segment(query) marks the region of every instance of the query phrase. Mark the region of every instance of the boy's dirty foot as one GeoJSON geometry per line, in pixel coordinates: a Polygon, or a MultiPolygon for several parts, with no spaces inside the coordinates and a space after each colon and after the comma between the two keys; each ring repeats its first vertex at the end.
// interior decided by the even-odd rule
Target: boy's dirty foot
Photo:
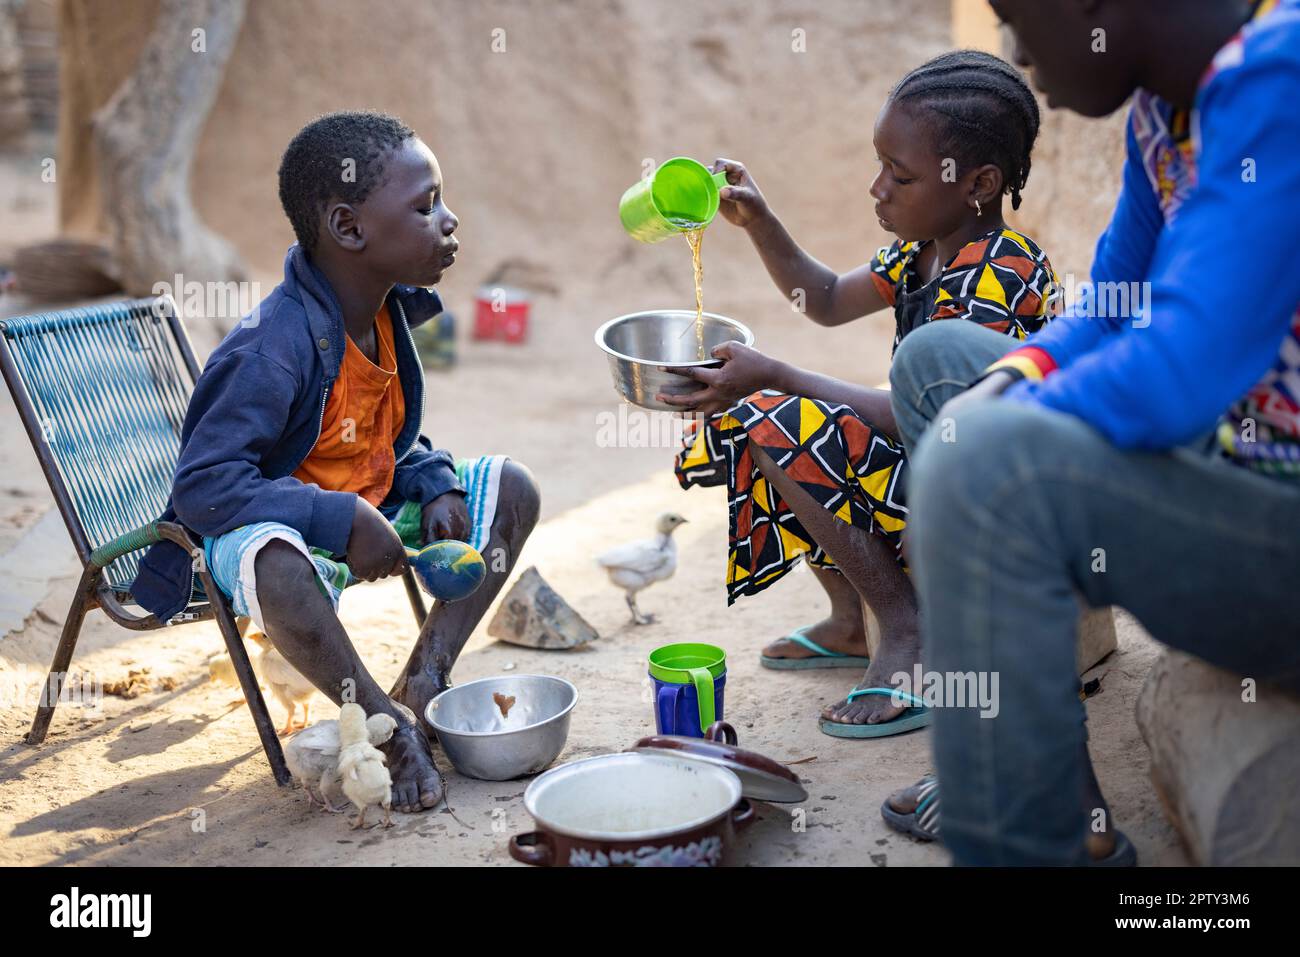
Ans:
{"type": "Polygon", "coordinates": [[[392,737],[381,749],[386,752],[392,784],[392,796],[391,807],[403,813],[415,813],[435,807],[443,798],[444,788],[441,776],[434,762],[428,740],[420,729],[413,724],[400,725],[392,737]]]}
{"type": "MultiPolygon", "coordinates": [[[[799,630],[808,639],[826,650],[850,656],[868,656],[867,638],[861,615],[856,615],[853,619],[847,620],[832,616],[799,630]]],[[[762,655],[769,658],[786,659],[798,659],[818,657],[815,652],[783,636],[763,648],[762,655]]]]}
{"type": "Polygon", "coordinates": [[[451,687],[449,676],[444,673],[424,671],[418,671],[413,674],[403,674],[390,692],[390,698],[398,704],[410,710],[413,717],[430,741],[437,738],[433,727],[427,723],[425,716],[428,703],[439,694],[451,687]]]}
{"type": "MultiPolygon", "coordinates": [[[[882,639],[876,654],[862,680],[854,690],[873,688],[895,688],[892,678],[897,672],[903,672],[910,676],[920,657],[920,636],[918,630],[906,633],[894,633],[882,639]]],[[[895,706],[890,695],[862,695],[850,701],[846,698],[823,709],[820,716],[830,722],[856,725],[886,722],[899,716],[908,706],[895,706]]]]}

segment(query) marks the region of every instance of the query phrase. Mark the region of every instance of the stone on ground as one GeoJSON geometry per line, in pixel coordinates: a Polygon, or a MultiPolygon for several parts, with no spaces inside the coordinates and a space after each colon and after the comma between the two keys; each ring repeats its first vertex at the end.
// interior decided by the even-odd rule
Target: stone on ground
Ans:
{"type": "Polygon", "coordinates": [[[1151,754],[1151,776],[1168,817],[1180,833],[1194,862],[1203,865],[1275,865],[1300,863],[1300,805],[1293,799],[1300,786],[1300,699],[1217,668],[1181,652],[1167,651],[1155,661],[1137,701],[1137,722],[1151,754]]]}

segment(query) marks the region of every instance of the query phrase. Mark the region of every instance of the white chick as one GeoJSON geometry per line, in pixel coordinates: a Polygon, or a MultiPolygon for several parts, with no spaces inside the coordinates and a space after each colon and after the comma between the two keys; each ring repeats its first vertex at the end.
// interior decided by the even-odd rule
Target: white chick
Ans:
{"type": "Polygon", "coordinates": [[[338,722],[341,746],[338,767],[343,792],[358,810],[358,816],[352,826],[354,830],[363,827],[366,809],[373,804],[383,806],[385,813],[383,827],[391,827],[391,778],[384,754],[370,743],[365,713],[359,705],[348,703],[342,706],[338,722]]]}
{"type": "MultiPolygon", "coordinates": [[[[289,738],[285,746],[286,763],[293,776],[302,784],[310,805],[315,805],[317,797],[313,790],[313,784],[319,789],[321,809],[337,813],[344,809],[333,807],[330,794],[338,794],[340,790],[338,766],[341,747],[338,720],[328,719],[312,725],[289,738]]],[[[398,724],[390,714],[377,713],[366,718],[366,725],[369,743],[376,748],[389,741],[398,724]]]]}
{"type": "Polygon", "coordinates": [[[663,513],[656,521],[656,534],[654,538],[634,541],[609,550],[596,558],[597,563],[606,570],[612,583],[626,592],[626,602],[632,614],[634,624],[647,624],[654,621],[654,616],[641,614],[636,604],[636,593],[654,583],[670,578],[675,573],[677,562],[676,545],[672,538],[673,531],[688,520],[675,513],[663,513]]]}
{"type": "Polygon", "coordinates": [[[287,734],[298,728],[306,727],[309,721],[310,700],[316,693],[316,687],[299,672],[275,649],[266,635],[255,629],[249,629],[248,638],[258,645],[259,651],[253,663],[260,679],[268,687],[275,698],[287,710],[286,725],[278,731],[281,736],[287,734]],[[294,719],[298,703],[303,707],[303,724],[295,724],[294,719]]]}

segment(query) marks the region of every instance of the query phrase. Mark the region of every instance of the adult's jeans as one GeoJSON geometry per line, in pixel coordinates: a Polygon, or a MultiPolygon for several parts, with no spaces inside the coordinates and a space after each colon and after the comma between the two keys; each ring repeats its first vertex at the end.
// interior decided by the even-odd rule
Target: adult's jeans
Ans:
{"type": "Polygon", "coordinates": [[[1300,691],[1300,485],[1248,471],[1208,452],[1185,448],[1159,453],[1120,450],[1079,418],[1001,398],[974,405],[936,422],[939,409],[1018,342],[968,321],[939,321],[920,328],[902,341],[891,370],[892,406],[910,459],[908,554],[920,600],[925,669],[943,674],[982,672],[998,674],[998,714],[987,719],[975,708],[936,707],[933,727],[935,762],[943,791],[943,839],[958,864],[1086,864],[1085,840],[1093,809],[1084,807],[1086,732],[1074,665],[1079,595],[1092,607],[1115,605],[1129,610],[1157,640],[1255,680],[1261,697],[1270,684],[1300,691]]]}

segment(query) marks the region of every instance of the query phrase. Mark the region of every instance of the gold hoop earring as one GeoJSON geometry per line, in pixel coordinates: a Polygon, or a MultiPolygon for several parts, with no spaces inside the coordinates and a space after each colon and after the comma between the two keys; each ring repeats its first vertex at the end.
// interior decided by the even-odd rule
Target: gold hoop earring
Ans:
{"type": "Polygon", "coordinates": [[[982,217],[982,206],[979,200],[976,198],[977,217],[982,217]]]}

